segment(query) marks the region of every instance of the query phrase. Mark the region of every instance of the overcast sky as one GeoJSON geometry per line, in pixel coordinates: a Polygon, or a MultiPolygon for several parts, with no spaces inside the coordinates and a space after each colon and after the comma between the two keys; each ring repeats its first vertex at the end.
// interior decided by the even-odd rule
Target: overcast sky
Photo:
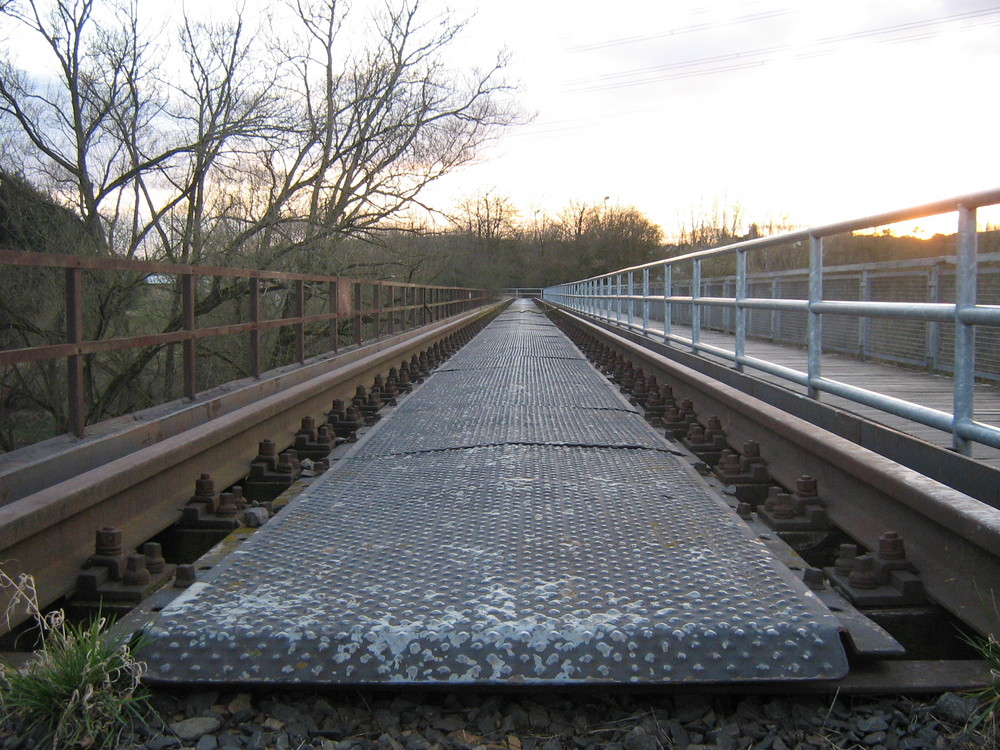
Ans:
{"type": "Polygon", "coordinates": [[[520,83],[522,104],[535,120],[512,130],[475,165],[442,181],[432,196],[444,204],[483,189],[510,196],[528,219],[538,209],[553,212],[571,200],[633,204],[671,233],[690,211],[709,210],[713,201],[739,202],[752,220],[787,216],[797,224],[824,223],[1000,186],[1000,95],[1000,6],[988,0],[839,0],[832,2],[765,0],[481,0],[466,33],[468,50],[482,52],[506,46],[514,56],[511,72],[520,83]]]}
{"type": "MultiPolygon", "coordinates": [[[[741,205],[749,221],[788,220],[801,226],[852,218],[1000,186],[1000,0],[517,0],[422,0],[430,16],[450,3],[459,17],[472,16],[453,53],[459,65],[490,64],[502,47],[511,52],[510,78],[519,84],[519,102],[534,119],[509,131],[473,165],[443,179],[423,197],[442,211],[479,192],[491,191],[512,198],[524,220],[557,212],[571,201],[634,205],[671,235],[693,214],[709,214],[713,203],[741,205]]],[[[252,15],[280,6],[272,0],[217,0],[192,6],[188,10],[228,15],[236,1],[252,15]]],[[[140,11],[173,20],[181,0],[141,0],[140,11]]],[[[365,14],[384,0],[352,0],[354,14],[365,14]]],[[[953,224],[922,223],[925,228],[953,232],[953,224]]],[[[1000,224],[1000,211],[986,217],[1000,224]]]]}

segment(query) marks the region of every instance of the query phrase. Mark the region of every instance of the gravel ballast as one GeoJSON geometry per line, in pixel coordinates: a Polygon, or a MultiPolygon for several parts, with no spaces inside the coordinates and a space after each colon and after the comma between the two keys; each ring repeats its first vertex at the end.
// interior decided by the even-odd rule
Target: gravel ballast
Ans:
{"type": "MultiPolygon", "coordinates": [[[[150,700],[154,717],[119,746],[127,750],[303,750],[310,748],[325,750],[581,750],[818,750],[857,748],[865,750],[936,750],[995,747],[983,732],[967,729],[978,708],[975,698],[949,693],[936,698],[880,697],[811,697],[663,695],[617,692],[467,692],[306,692],[262,693],[205,691],[193,693],[156,691],[150,700]]],[[[0,743],[2,750],[31,746],[12,734],[0,743]]]]}

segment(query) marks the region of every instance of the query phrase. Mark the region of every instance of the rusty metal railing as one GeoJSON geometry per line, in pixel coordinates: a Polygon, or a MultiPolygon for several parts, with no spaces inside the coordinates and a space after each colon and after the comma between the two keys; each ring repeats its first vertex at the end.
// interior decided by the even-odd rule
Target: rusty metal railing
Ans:
{"type": "Polygon", "coordinates": [[[489,290],[413,284],[402,282],[221,267],[198,266],[109,258],[0,250],[0,264],[8,274],[12,268],[64,269],[65,341],[58,343],[0,350],[0,367],[65,358],[69,431],[82,438],[85,434],[87,409],[84,382],[84,357],[92,354],[179,344],[182,352],[183,396],[192,401],[197,398],[197,341],[235,334],[246,334],[249,374],[259,378],[262,369],[261,332],[273,329],[292,329],[294,362],[306,362],[306,326],[327,325],[326,351],[335,352],[344,344],[360,345],[366,340],[425,325],[487,303],[494,295],[489,290]],[[180,294],[180,314],[175,322],[159,333],[87,340],[84,329],[85,271],[138,273],[144,283],[163,286],[175,278],[180,294]],[[246,286],[227,301],[242,301],[245,319],[232,323],[198,328],[197,297],[200,280],[218,284],[224,278],[246,286]],[[292,315],[266,319],[261,316],[261,297],[265,289],[279,289],[291,296],[292,315]],[[306,315],[306,298],[326,297],[325,311],[306,315]]]}

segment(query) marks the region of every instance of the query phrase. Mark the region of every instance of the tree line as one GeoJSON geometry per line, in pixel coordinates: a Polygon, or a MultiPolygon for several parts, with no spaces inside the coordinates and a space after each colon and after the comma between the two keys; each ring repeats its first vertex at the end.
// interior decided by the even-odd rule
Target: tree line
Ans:
{"type": "Polygon", "coordinates": [[[352,273],[408,281],[498,289],[513,287],[540,287],[600,273],[662,257],[662,230],[634,207],[573,201],[553,216],[540,210],[525,214],[509,196],[485,190],[463,200],[433,226],[400,226],[387,228],[377,241],[347,241],[342,249],[352,273]]]}

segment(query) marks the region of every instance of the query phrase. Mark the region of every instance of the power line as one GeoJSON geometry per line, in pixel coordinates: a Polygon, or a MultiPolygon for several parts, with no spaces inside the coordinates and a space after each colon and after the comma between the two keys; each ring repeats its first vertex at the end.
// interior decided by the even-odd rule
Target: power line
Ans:
{"type": "MultiPolygon", "coordinates": [[[[758,49],[699,58],[644,68],[601,75],[570,81],[572,92],[594,92],[741,70],[770,64],[775,61],[769,57],[801,49],[801,45],[783,44],[758,49]]],[[[845,42],[860,40],[873,40],[878,44],[910,42],[935,37],[945,32],[944,26],[964,22],[968,25],[955,30],[963,31],[997,25],[1000,21],[987,24],[968,24],[968,22],[1000,13],[1000,6],[986,9],[899,24],[821,38],[811,43],[794,55],[794,59],[808,59],[833,54],[843,47],[845,42]],[[878,38],[915,30],[919,33],[887,39],[878,38]]]]}
{"type": "Polygon", "coordinates": [[[631,44],[639,43],[718,28],[771,19],[793,14],[793,10],[787,9],[776,10],[750,14],[722,22],[694,24],[660,33],[619,38],[595,43],[570,47],[568,51],[573,52],[590,51],[631,44]]]}

